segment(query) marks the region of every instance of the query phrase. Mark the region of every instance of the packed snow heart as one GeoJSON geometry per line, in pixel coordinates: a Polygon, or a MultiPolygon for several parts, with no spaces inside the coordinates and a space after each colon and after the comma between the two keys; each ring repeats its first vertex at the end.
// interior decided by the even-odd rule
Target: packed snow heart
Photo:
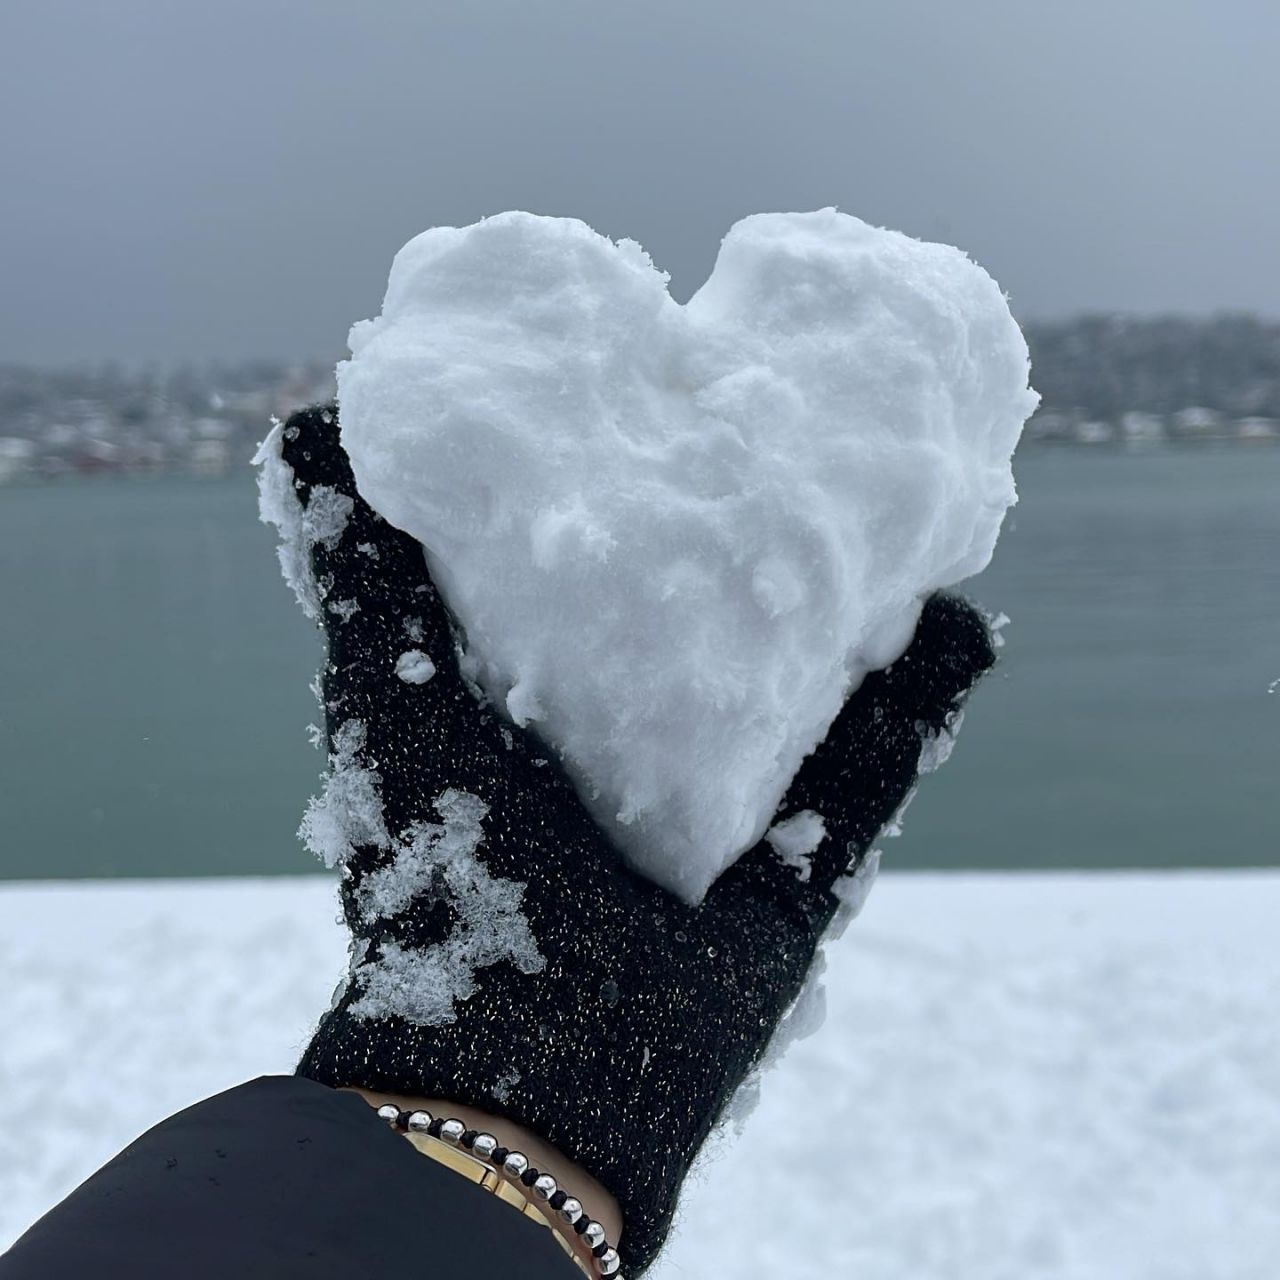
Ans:
{"type": "Polygon", "coordinates": [[[464,228],[434,228],[412,239],[394,259],[381,316],[355,325],[338,378],[341,430],[363,496],[381,515],[422,542],[433,577],[464,629],[468,672],[495,706],[557,750],[588,808],[635,868],[691,902],[767,830],[791,778],[867,671],[889,665],[908,645],[924,596],[974,575],[987,564],[1015,490],[1009,459],[1037,399],[1028,386],[1028,350],[997,284],[958,249],[915,240],[829,210],[747,217],[729,230],[709,280],[682,306],[638,243],[608,240],[580,221],[510,212],[464,228]]]}

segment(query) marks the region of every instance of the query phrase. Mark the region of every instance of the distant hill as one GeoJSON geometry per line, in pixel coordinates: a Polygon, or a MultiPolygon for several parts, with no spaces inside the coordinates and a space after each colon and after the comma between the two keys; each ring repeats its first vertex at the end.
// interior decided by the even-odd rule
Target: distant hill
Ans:
{"type": "MultiPolygon", "coordinates": [[[[1042,395],[1042,406],[1028,425],[1023,442],[1103,445],[1111,443],[1280,442],[1280,323],[1247,315],[1151,318],[1098,315],[1024,325],[1032,357],[1032,383],[1042,395]]],[[[182,470],[215,475],[245,465],[272,416],[333,395],[333,362],[325,361],[300,365],[260,361],[253,363],[129,371],[115,365],[53,369],[0,364],[0,482],[103,471],[182,470]]]]}
{"type": "Polygon", "coordinates": [[[1246,315],[1146,318],[1098,315],[1023,325],[1032,356],[1032,382],[1043,398],[1042,413],[1078,411],[1089,417],[1118,423],[1126,413],[1168,415],[1197,406],[1229,418],[1280,418],[1280,323],[1246,315]]]}

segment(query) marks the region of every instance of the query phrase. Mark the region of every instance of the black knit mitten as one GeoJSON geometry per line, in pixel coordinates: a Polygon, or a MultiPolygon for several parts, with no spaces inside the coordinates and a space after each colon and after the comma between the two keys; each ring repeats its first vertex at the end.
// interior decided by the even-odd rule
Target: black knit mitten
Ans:
{"type": "Polygon", "coordinates": [[[308,842],[341,870],[344,912],[353,937],[351,974],[305,1052],[298,1072],[326,1084],[442,1098],[501,1114],[537,1133],[598,1179],[621,1204],[625,1269],[633,1275],[650,1264],[667,1233],[680,1186],[692,1159],[799,993],[820,942],[874,840],[915,785],[923,744],[947,732],[963,697],[994,660],[987,624],[966,602],[940,594],[927,602],[910,650],[888,670],[868,675],[798,772],[778,811],[778,819],[812,810],[827,833],[810,856],[785,859],[764,840],[725,871],[695,909],[630,871],[586,812],[548,745],[503,718],[482,700],[459,669],[457,629],[429,577],[420,544],[378,517],[358,495],[331,407],[298,413],[264,449],[267,485],[287,536],[281,557],[307,608],[321,617],[329,640],[322,684],[330,762],[326,785],[303,821],[308,842]]]}

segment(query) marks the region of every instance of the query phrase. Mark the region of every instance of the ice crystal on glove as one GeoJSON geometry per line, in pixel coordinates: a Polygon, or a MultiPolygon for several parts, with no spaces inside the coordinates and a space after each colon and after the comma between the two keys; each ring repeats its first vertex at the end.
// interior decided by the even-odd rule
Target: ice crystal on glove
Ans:
{"type": "Polygon", "coordinates": [[[396,673],[402,681],[412,684],[423,684],[435,675],[436,669],[430,657],[421,651],[414,649],[401,654],[396,663],[396,673]]]}
{"type": "Polygon", "coordinates": [[[1036,398],[1027,385],[1027,348],[996,283],[958,249],[916,241],[830,210],[749,217],[729,230],[710,278],[686,305],[676,304],[649,258],[634,241],[610,242],[579,221],[509,212],[466,228],[435,228],[415,238],[395,257],[381,315],[352,328],[351,359],[338,367],[341,432],[361,493],[382,516],[423,543],[433,577],[466,633],[466,672],[499,709],[557,749],[585,804],[635,867],[692,903],[766,829],[791,778],[867,671],[891,664],[909,643],[923,597],[983,569],[1015,493],[1009,459],[1036,398]]]}
{"type": "Polygon", "coordinates": [[[810,856],[816,851],[826,834],[825,824],[820,815],[811,810],[804,810],[776,824],[767,831],[765,837],[784,864],[793,867],[801,881],[807,881],[811,873],[810,856]]]}
{"type": "Polygon", "coordinates": [[[306,847],[330,868],[346,863],[362,845],[388,849],[392,843],[384,821],[382,800],[378,790],[381,779],[378,774],[364,765],[359,757],[365,746],[366,728],[360,721],[348,720],[336,731],[322,793],[310,800],[299,833],[306,847]]]}
{"type": "Polygon", "coordinates": [[[860,862],[854,871],[838,878],[833,884],[831,891],[840,903],[827,932],[827,940],[835,940],[842,936],[848,926],[861,912],[878,876],[881,860],[880,849],[872,849],[860,862]]]}
{"type": "MultiPolygon", "coordinates": [[[[284,425],[277,421],[253,458],[253,463],[258,466],[259,512],[261,522],[275,525],[279,534],[277,553],[283,575],[307,617],[317,619],[326,592],[311,570],[310,553],[313,546],[335,547],[341,537],[354,506],[352,498],[330,487],[318,485],[312,488],[308,504],[304,508],[294,488],[294,474],[281,457],[284,425]]],[[[342,601],[329,606],[340,615],[349,608],[352,614],[358,606],[352,601],[342,601]]]]}
{"type": "Polygon", "coordinates": [[[401,1017],[421,1025],[453,1021],[455,1002],[467,999],[475,989],[475,970],[507,958],[525,973],[538,973],[545,964],[521,908],[524,884],[492,876],[478,857],[488,807],[478,796],[449,787],[432,802],[440,823],[421,822],[394,836],[387,829],[379,775],[363,761],[367,731],[362,722],[350,719],[338,727],[322,793],[310,802],[300,833],[308,846],[330,867],[347,864],[361,848],[385,851],[391,859],[363,877],[356,896],[365,922],[400,916],[419,900],[446,902],[454,914],[446,940],[419,949],[386,940],[371,949],[362,939],[353,951],[352,975],[363,992],[351,1012],[361,1018],[401,1017]]]}
{"type": "Polygon", "coordinates": [[[546,965],[520,908],[525,885],[492,876],[477,857],[488,806],[474,795],[449,788],[433,802],[442,823],[420,823],[403,835],[393,862],[366,877],[358,893],[366,920],[396,916],[422,895],[437,895],[452,907],[456,918],[447,940],[418,949],[383,941],[378,958],[356,965],[353,975],[363,994],[351,1007],[352,1015],[363,1018],[403,1017],[412,1023],[434,1025],[455,1020],[454,1003],[467,999],[475,989],[475,970],[508,959],[524,973],[537,973],[546,965]]]}
{"type": "Polygon", "coordinates": [[[927,726],[918,726],[922,743],[918,769],[919,775],[925,775],[936,771],[949,760],[964,720],[964,710],[958,710],[949,716],[945,724],[935,733],[930,731],[927,726]]]}

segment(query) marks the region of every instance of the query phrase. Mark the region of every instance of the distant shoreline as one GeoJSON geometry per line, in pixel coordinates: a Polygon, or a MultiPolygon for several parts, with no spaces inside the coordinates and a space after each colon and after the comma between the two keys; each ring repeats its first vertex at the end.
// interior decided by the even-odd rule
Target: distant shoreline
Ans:
{"type": "MultiPolygon", "coordinates": [[[[1042,405],[1026,426],[1023,449],[1051,445],[1122,450],[1155,446],[1236,446],[1280,443],[1280,321],[1228,314],[1205,317],[1094,315],[1023,325],[1032,360],[1032,383],[1042,395],[1042,405]]],[[[0,364],[0,484],[105,474],[158,474],[227,475],[240,469],[275,419],[334,396],[333,361],[258,362],[130,371],[113,364],[56,368],[0,364]]]]}
{"type": "MultiPolygon", "coordinates": [[[[91,458],[86,464],[74,459],[29,467],[24,456],[15,467],[5,453],[7,438],[0,435],[0,487],[40,487],[101,482],[187,479],[197,483],[250,476],[253,444],[238,453],[230,449],[216,451],[198,450],[187,459],[178,458],[161,463],[132,464],[91,458]]],[[[1029,431],[1021,443],[1015,458],[1031,454],[1050,455],[1056,452],[1105,456],[1186,453],[1213,453],[1280,446],[1280,430],[1269,422],[1266,434],[1248,435],[1215,434],[1192,439],[1163,436],[1156,439],[1126,436],[1119,432],[1101,439],[1060,436],[1036,436],[1029,431]]]]}

